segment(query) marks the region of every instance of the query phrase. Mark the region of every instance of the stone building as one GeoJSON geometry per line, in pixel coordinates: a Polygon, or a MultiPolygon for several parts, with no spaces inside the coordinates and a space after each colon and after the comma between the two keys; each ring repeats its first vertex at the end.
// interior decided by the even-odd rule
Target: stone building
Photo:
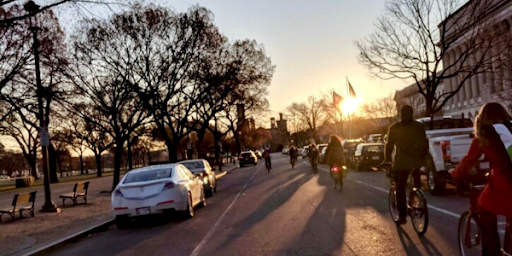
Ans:
{"type": "MultiPolygon", "coordinates": [[[[492,48],[488,48],[487,55],[483,55],[484,50],[480,49],[476,54],[469,56],[469,61],[465,62],[468,67],[473,66],[479,58],[487,60],[483,66],[485,71],[472,76],[466,80],[458,93],[451,98],[443,108],[440,115],[463,115],[472,119],[474,118],[480,108],[485,102],[498,101],[505,105],[510,109],[510,103],[512,99],[512,53],[511,49],[512,33],[512,1],[502,0],[487,0],[486,7],[489,11],[484,19],[485,25],[482,33],[488,33],[491,31],[498,37],[493,39],[492,48]]],[[[398,107],[404,104],[409,104],[415,107],[420,111],[425,109],[424,97],[418,93],[417,85],[413,84],[395,93],[395,99],[398,107]]],[[[454,68],[453,65],[462,54],[468,42],[466,37],[461,36],[447,50],[443,60],[443,66],[454,68]]],[[[478,4],[478,0],[471,0],[444,21],[445,22],[450,22],[455,19],[458,23],[464,22],[464,18],[459,15],[468,15],[465,9],[472,8],[472,4],[478,4]]],[[[460,82],[460,76],[455,76],[445,80],[439,88],[437,93],[441,93],[455,91],[460,82]]],[[[456,32],[449,30],[445,32],[445,37],[449,37],[456,32]]],[[[417,112],[417,115],[425,114],[417,112]]]]}

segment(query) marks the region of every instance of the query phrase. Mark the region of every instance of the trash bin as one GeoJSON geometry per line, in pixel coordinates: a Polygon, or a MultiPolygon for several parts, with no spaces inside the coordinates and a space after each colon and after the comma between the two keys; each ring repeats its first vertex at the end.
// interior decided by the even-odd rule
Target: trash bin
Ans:
{"type": "Polygon", "coordinates": [[[34,185],[34,180],[35,180],[33,176],[28,176],[30,177],[26,177],[16,178],[15,185],[16,188],[30,187],[34,185]]]}

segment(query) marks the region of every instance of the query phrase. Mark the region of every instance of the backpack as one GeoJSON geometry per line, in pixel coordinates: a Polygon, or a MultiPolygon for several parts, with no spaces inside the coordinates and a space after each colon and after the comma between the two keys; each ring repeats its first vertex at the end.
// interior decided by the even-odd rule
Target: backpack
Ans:
{"type": "Polygon", "coordinates": [[[500,137],[507,152],[512,162],[512,123],[510,122],[504,122],[506,123],[493,124],[494,128],[500,137]]]}

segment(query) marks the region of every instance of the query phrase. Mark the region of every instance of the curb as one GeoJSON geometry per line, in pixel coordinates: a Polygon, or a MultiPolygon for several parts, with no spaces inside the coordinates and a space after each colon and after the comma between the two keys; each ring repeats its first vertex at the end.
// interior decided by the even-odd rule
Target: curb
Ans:
{"type": "Polygon", "coordinates": [[[114,218],[107,220],[87,228],[74,234],[72,234],[66,237],[59,239],[58,240],[42,246],[42,247],[20,254],[12,254],[15,255],[46,255],[62,246],[66,245],[70,243],[74,240],[82,237],[97,230],[101,230],[106,228],[114,224],[115,219],[114,218]]]}

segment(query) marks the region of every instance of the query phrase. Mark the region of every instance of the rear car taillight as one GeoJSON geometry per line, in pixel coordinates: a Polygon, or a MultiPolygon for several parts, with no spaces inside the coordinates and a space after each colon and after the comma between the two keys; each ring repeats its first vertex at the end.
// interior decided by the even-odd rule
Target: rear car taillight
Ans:
{"type": "Polygon", "coordinates": [[[121,191],[120,189],[116,189],[115,191],[114,189],[114,196],[123,197],[124,197],[124,196],[121,191]]]}
{"type": "Polygon", "coordinates": [[[162,190],[171,189],[175,187],[176,185],[174,182],[170,181],[168,182],[166,182],[162,190]]]}
{"type": "Polygon", "coordinates": [[[451,162],[451,154],[450,141],[441,141],[440,143],[443,156],[444,163],[445,162],[451,162]]]}

